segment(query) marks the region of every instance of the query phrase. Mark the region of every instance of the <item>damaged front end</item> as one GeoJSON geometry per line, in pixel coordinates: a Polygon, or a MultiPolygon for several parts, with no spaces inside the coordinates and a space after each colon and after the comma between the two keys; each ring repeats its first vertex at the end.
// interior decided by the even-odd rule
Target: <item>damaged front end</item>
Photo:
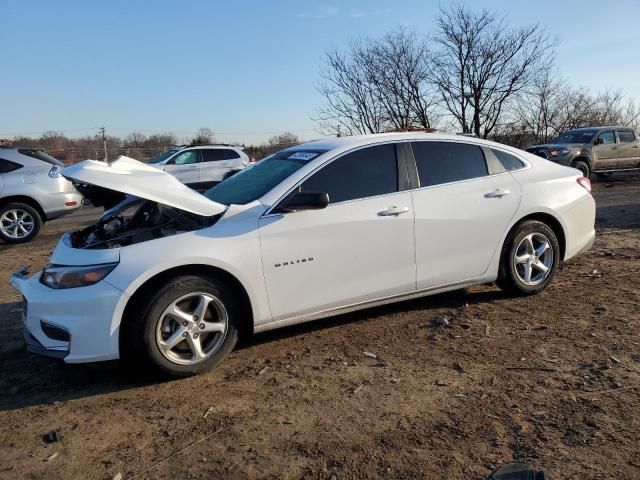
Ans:
{"type": "Polygon", "coordinates": [[[205,217],[152,201],[135,197],[127,197],[124,201],[107,211],[103,215],[96,223],[69,235],[70,244],[73,248],[86,249],[105,249],[122,247],[155,239],[208,227],[216,223],[222,214],[205,217]]]}
{"type": "Polygon", "coordinates": [[[212,201],[181,183],[172,175],[130,158],[122,156],[110,163],[87,160],[63,169],[62,174],[81,188],[82,194],[96,206],[100,205],[105,207],[105,214],[94,224],[69,235],[68,239],[71,246],[80,249],[111,249],[208,227],[214,224],[226,212],[227,206],[212,201]]]}

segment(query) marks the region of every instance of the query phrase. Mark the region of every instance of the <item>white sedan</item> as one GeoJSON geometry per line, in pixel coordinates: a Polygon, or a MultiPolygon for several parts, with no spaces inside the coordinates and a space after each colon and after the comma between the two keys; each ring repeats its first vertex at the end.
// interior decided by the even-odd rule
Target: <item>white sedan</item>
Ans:
{"type": "Polygon", "coordinates": [[[97,223],[62,237],[47,268],[30,277],[25,270],[14,275],[10,283],[23,294],[25,336],[30,350],[76,363],[134,357],[173,375],[191,375],[213,367],[233,349],[240,331],[259,332],[359,309],[491,282],[514,294],[540,293],[552,280],[560,263],[590,248],[594,240],[595,205],[588,180],[578,171],[504,145],[472,138],[430,133],[396,133],[326,139],[286,149],[224,181],[202,195],[191,190],[166,173],[123,156],[109,165],[89,160],[64,169],[67,178],[128,194],[126,201],[105,213],[97,223]]]}

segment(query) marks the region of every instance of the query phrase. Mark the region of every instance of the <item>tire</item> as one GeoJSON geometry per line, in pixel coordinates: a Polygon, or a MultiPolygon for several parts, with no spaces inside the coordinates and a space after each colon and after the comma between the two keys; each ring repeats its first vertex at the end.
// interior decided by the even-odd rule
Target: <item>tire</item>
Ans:
{"type": "Polygon", "coordinates": [[[170,280],[153,294],[149,300],[138,311],[128,331],[133,352],[139,352],[147,365],[172,376],[185,377],[200,373],[212,368],[222,361],[232,350],[237,343],[240,315],[241,310],[232,291],[224,283],[212,278],[203,278],[189,275],[176,277],[170,280]],[[204,318],[195,318],[203,298],[209,299],[204,318]],[[202,358],[197,358],[195,343],[199,344],[202,358]],[[176,341],[175,345],[169,348],[176,341]]]}
{"type": "Polygon", "coordinates": [[[572,167],[577,169],[581,171],[584,177],[589,178],[589,177],[591,173],[589,166],[586,162],[582,161],[575,161],[572,165],[572,167]]]}
{"type": "Polygon", "coordinates": [[[502,250],[498,278],[496,282],[501,289],[511,294],[526,295],[536,294],[544,290],[552,280],[558,268],[560,261],[560,249],[557,237],[552,229],[547,225],[539,221],[529,220],[514,227],[507,237],[502,250]],[[546,241],[548,248],[542,252],[540,250],[546,241]],[[527,242],[529,238],[532,243],[527,242]]]}
{"type": "Polygon", "coordinates": [[[34,208],[27,204],[21,203],[10,203],[0,207],[0,239],[9,244],[16,244],[29,242],[37,236],[42,226],[43,222],[41,216],[34,208]]]}

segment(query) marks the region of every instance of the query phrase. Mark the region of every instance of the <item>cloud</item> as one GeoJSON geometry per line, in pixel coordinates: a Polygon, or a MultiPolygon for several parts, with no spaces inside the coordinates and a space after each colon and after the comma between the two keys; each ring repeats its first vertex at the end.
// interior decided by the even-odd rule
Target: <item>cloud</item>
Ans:
{"type": "Polygon", "coordinates": [[[311,10],[305,11],[295,15],[300,18],[319,19],[324,19],[338,16],[340,13],[340,9],[332,5],[318,5],[311,10]]]}

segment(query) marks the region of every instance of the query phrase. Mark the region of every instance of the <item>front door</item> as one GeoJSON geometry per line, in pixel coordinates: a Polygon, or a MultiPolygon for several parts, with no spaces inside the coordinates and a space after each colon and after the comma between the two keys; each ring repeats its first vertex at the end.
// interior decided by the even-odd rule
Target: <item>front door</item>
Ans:
{"type": "Polygon", "coordinates": [[[173,175],[184,184],[189,185],[197,184],[199,181],[199,174],[200,156],[198,150],[188,150],[179,153],[170,159],[168,161],[164,168],[165,171],[173,175]]]}
{"type": "Polygon", "coordinates": [[[607,170],[616,168],[617,160],[617,154],[618,146],[616,143],[615,135],[613,130],[604,130],[594,140],[593,153],[594,151],[594,170],[607,170]]]}
{"type": "MultiPolygon", "coordinates": [[[[525,167],[517,158],[502,151],[500,161],[504,166],[491,175],[484,152],[479,146],[455,142],[424,141],[411,143],[419,175],[420,187],[412,192],[415,215],[417,289],[425,289],[454,284],[481,276],[486,272],[505,232],[519,205],[521,194],[521,186],[507,170],[525,167]]],[[[491,151],[492,161],[499,161],[491,151]]]]}
{"type": "Polygon", "coordinates": [[[364,148],[346,154],[326,164],[302,182],[299,187],[300,191],[329,193],[330,205],[324,209],[304,211],[264,216],[260,221],[260,236],[265,280],[273,319],[278,320],[306,315],[413,291],[415,287],[415,275],[413,209],[410,193],[398,189],[398,170],[395,144],[389,143],[364,148]]]}

